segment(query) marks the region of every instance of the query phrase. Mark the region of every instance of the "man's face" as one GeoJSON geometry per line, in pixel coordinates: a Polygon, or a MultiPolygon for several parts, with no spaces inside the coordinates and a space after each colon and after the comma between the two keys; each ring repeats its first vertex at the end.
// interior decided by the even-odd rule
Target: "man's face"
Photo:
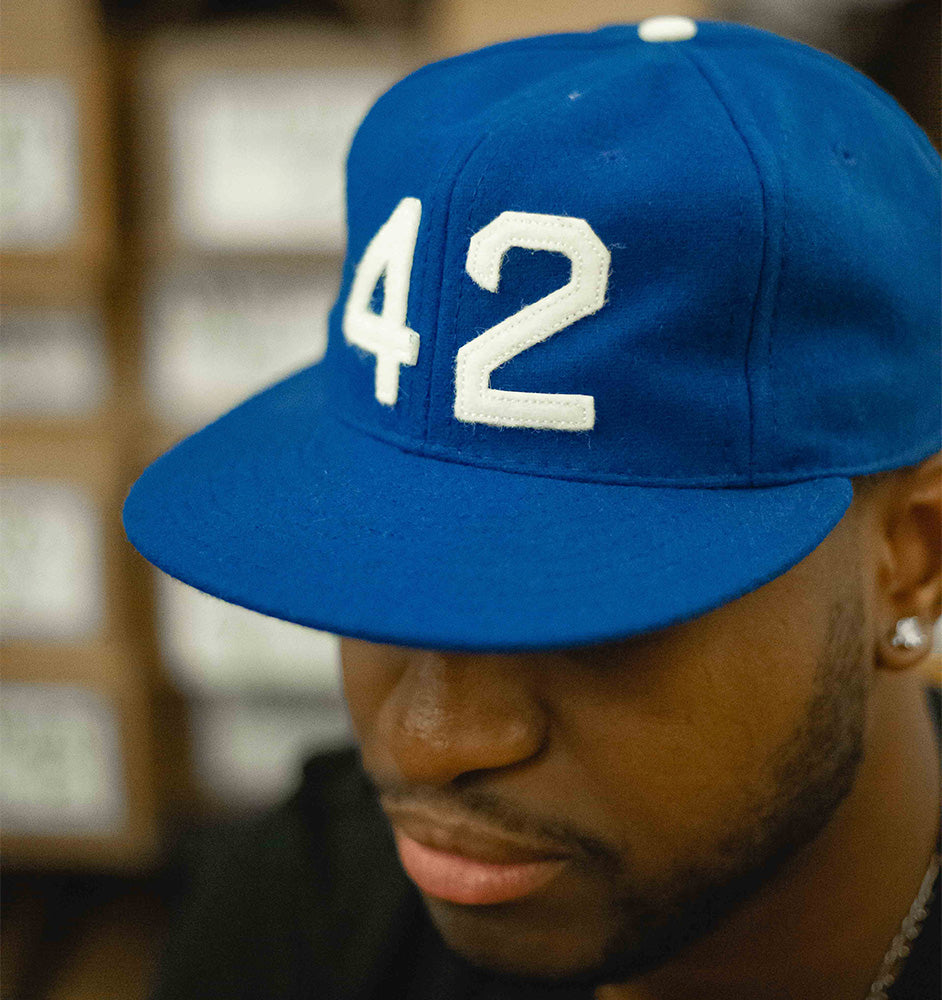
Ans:
{"type": "Polygon", "coordinates": [[[438,898],[434,870],[422,896],[446,944],[466,959],[491,970],[525,978],[613,982],[656,968],[710,929],[737,903],[766,882],[780,864],[819,832],[853,784],[864,741],[868,679],[869,595],[860,575],[858,526],[849,515],[809,558],[766,586],[694,621],[614,644],[548,653],[491,654],[443,653],[344,640],[342,650],[346,693],[365,768],[377,786],[394,831],[433,848],[457,844],[459,853],[478,835],[486,842],[483,856],[497,861],[552,855],[561,860],[544,868],[549,880],[524,895],[501,902],[464,902],[438,898]],[[508,839],[506,858],[501,855],[500,837],[508,839]]]}

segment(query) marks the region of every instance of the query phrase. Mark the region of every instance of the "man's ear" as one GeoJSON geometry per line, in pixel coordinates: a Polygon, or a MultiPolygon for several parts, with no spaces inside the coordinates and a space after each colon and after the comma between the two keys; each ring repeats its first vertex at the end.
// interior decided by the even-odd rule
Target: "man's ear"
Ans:
{"type": "Polygon", "coordinates": [[[876,493],[873,522],[878,550],[877,575],[877,663],[885,669],[906,670],[926,659],[931,652],[933,626],[942,613],[942,453],[937,453],[911,469],[902,470],[876,493]]]}

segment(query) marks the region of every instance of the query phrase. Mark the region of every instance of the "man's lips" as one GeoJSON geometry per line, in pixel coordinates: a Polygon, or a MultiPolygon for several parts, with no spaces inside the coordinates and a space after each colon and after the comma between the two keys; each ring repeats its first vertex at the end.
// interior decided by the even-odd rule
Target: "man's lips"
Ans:
{"type": "Polygon", "coordinates": [[[408,875],[424,893],[439,899],[470,905],[494,904],[518,899],[536,892],[559,874],[567,864],[570,855],[558,849],[486,827],[476,821],[386,806],[392,824],[400,859],[408,875]]]}
{"type": "Polygon", "coordinates": [[[518,863],[491,863],[437,850],[412,839],[396,830],[395,837],[401,861],[407,873],[420,889],[429,895],[447,901],[469,905],[481,905],[507,902],[532,894],[552,880],[566,865],[565,859],[518,863]]]}

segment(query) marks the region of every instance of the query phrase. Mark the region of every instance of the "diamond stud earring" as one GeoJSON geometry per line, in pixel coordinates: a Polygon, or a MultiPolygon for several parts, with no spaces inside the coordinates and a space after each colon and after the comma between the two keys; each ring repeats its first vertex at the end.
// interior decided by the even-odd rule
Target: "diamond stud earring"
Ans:
{"type": "Polygon", "coordinates": [[[920,648],[927,640],[927,635],[917,616],[899,619],[896,623],[894,632],[889,643],[894,647],[909,651],[920,648]]]}

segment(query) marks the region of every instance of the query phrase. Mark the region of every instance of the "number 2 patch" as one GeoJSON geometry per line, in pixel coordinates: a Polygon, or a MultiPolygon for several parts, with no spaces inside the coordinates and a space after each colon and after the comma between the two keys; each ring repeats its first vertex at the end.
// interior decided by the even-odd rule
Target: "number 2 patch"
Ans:
{"type": "MultiPolygon", "coordinates": [[[[489,377],[498,366],[601,308],[605,301],[611,254],[584,219],[525,212],[504,211],[470,238],[465,271],[482,288],[497,293],[504,256],[513,247],[562,253],[571,261],[571,279],[563,286],[524,307],[463,345],[456,355],[454,414],[459,421],[505,427],[585,431],[595,426],[594,396],[589,395],[493,389],[489,377]]],[[[375,396],[380,403],[394,407],[398,397],[400,366],[416,364],[420,336],[405,324],[411,271],[422,208],[418,198],[403,198],[389,218],[371,240],[358,264],[341,323],[346,341],[376,355],[375,396]],[[369,305],[379,280],[384,280],[382,312],[376,314],[369,305]]]]}

